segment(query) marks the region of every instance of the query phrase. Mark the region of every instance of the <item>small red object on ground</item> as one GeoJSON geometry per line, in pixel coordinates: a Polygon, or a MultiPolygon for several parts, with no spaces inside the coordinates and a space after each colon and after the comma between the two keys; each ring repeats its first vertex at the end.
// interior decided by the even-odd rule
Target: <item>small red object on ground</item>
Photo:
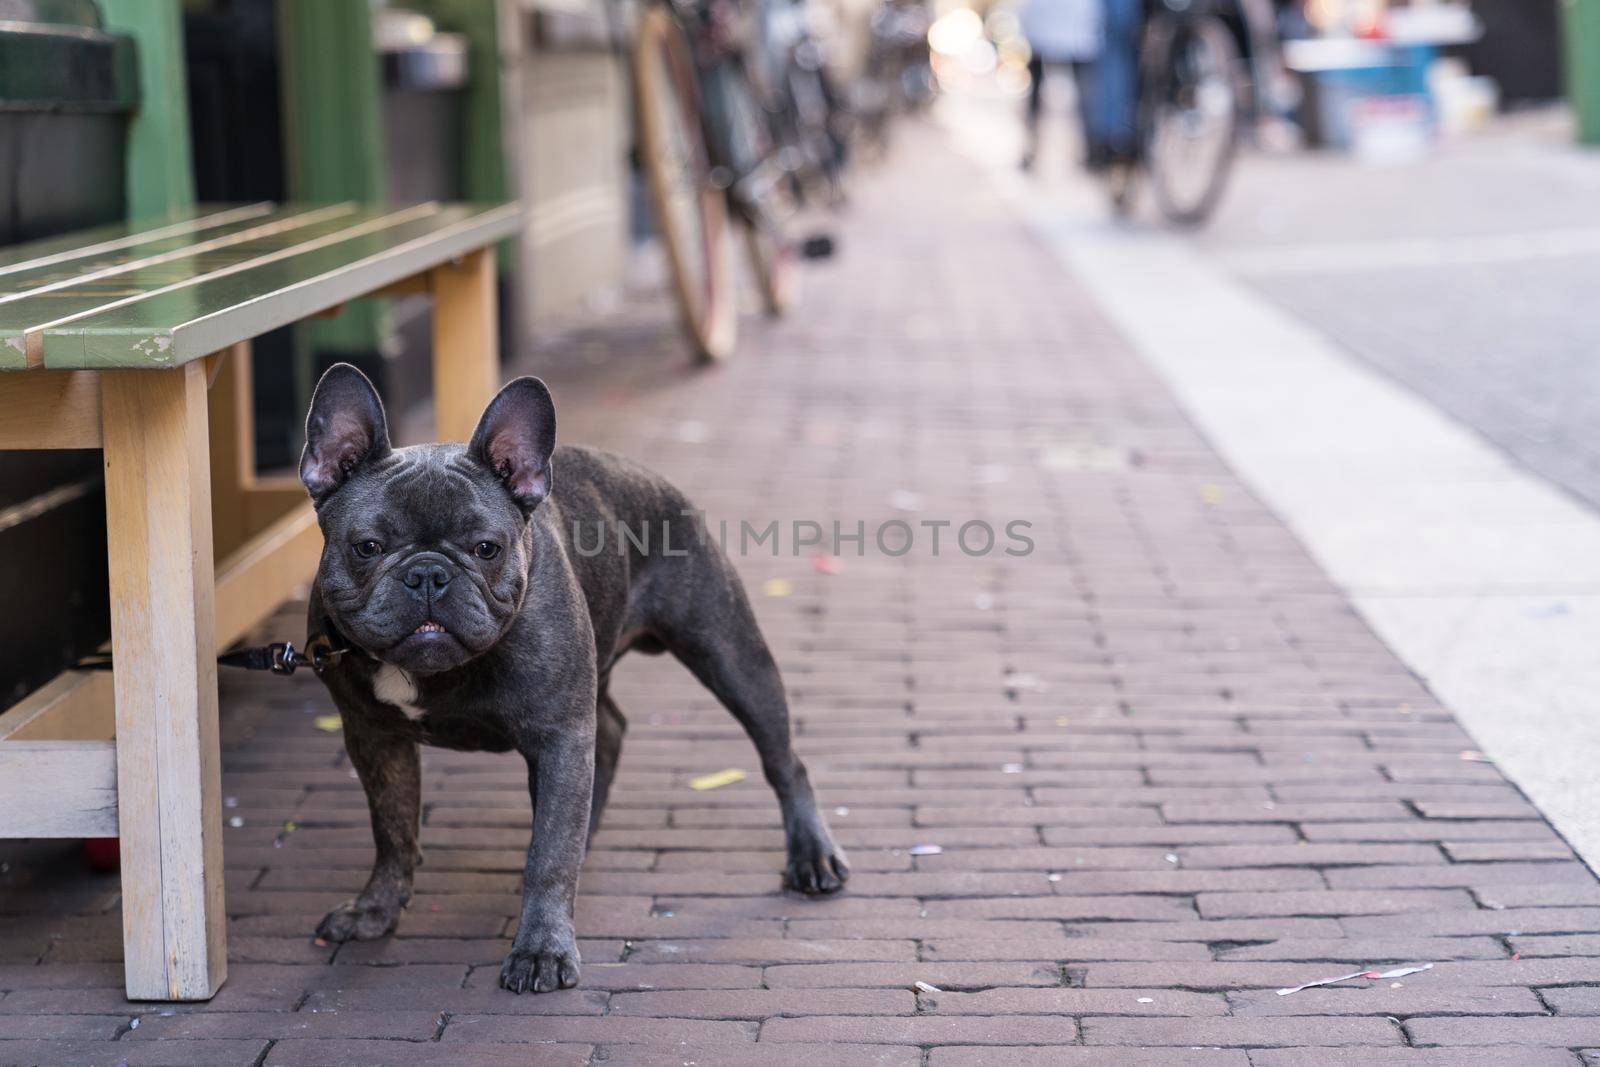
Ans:
{"type": "Polygon", "coordinates": [[[102,872],[115,872],[120,870],[120,847],[119,838],[105,838],[85,839],[83,843],[85,856],[92,869],[102,872]]]}

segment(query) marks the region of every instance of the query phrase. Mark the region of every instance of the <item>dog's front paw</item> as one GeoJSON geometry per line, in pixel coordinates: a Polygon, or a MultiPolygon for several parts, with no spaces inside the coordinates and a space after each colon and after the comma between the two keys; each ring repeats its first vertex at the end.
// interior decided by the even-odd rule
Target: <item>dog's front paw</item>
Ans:
{"type": "Polygon", "coordinates": [[[849,877],[850,871],[844,852],[834,843],[829,835],[824,832],[791,844],[784,874],[786,886],[809,895],[830,894],[840,891],[849,877]]]}
{"type": "Polygon", "coordinates": [[[398,904],[390,905],[361,898],[356,898],[329,912],[317,927],[316,937],[332,942],[344,942],[352,940],[374,940],[385,936],[393,930],[397,924],[401,908],[398,904]]]}
{"type": "Polygon", "coordinates": [[[570,938],[551,938],[540,942],[531,948],[514,947],[503,963],[500,979],[501,987],[518,994],[528,991],[539,993],[577,986],[579,978],[579,953],[570,938]]]}

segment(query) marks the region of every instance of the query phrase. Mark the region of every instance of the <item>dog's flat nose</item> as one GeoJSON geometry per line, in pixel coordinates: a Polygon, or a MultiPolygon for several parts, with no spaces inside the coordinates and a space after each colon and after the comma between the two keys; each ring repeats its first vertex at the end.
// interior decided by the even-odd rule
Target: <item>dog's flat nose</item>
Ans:
{"type": "Polygon", "coordinates": [[[451,580],[451,572],[441,557],[423,555],[410,561],[403,574],[404,584],[410,589],[435,593],[442,593],[451,580]]]}

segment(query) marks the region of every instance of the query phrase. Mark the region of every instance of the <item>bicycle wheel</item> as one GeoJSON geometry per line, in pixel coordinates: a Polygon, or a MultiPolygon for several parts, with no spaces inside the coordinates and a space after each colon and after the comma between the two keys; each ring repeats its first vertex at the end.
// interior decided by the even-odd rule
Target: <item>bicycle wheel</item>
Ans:
{"type": "Polygon", "coordinates": [[[738,331],[730,227],[725,192],[714,185],[701,122],[694,67],[681,31],[667,11],[651,6],[640,17],[633,55],[634,106],[638,124],[640,159],[657,226],[668,259],[681,320],[697,358],[703,361],[723,360],[734,350],[738,331]]]}
{"type": "Polygon", "coordinates": [[[1145,82],[1145,161],[1155,202],[1166,218],[1181,225],[1196,225],[1208,218],[1220,199],[1237,149],[1240,120],[1239,49],[1229,28],[1213,15],[1181,20],[1159,19],[1152,23],[1146,43],[1145,82]]]}

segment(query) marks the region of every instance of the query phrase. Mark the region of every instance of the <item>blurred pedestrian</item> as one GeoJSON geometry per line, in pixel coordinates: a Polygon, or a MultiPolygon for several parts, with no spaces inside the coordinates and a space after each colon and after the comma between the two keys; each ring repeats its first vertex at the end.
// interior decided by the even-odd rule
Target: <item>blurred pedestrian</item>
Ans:
{"type": "Polygon", "coordinates": [[[1144,17],[1144,0],[1100,0],[1102,8],[1101,49],[1083,79],[1087,101],[1085,118],[1088,165],[1092,171],[1112,164],[1134,162],[1138,149],[1139,58],[1142,40],[1144,17]]]}
{"type": "Polygon", "coordinates": [[[1047,69],[1068,66],[1073,73],[1080,116],[1087,141],[1090,121],[1088,77],[1090,66],[1102,50],[1102,0],[1024,0],[1019,16],[1022,30],[1031,51],[1028,67],[1030,86],[1025,115],[1026,145],[1021,162],[1023,169],[1031,169],[1036,159],[1043,88],[1047,69]]]}

